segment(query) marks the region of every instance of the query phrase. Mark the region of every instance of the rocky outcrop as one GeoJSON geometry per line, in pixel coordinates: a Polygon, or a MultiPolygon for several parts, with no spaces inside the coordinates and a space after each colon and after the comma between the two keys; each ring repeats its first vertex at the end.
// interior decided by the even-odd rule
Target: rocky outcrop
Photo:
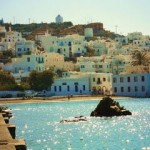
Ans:
{"type": "Polygon", "coordinates": [[[73,122],[78,122],[87,121],[86,117],[80,116],[78,117],[70,118],[61,120],[60,123],[64,123],[73,122]]]}
{"type": "Polygon", "coordinates": [[[107,96],[105,97],[101,100],[100,101],[98,105],[97,106],[94,111],[91,112],[91,116],[100,117],[104,117],[102,116],[108,117],[119,116],[128,115],[132,115],[132,113],[128,110],[125,109],[124,106],[120,106],[120,104],[109,97],[107,96]]]}

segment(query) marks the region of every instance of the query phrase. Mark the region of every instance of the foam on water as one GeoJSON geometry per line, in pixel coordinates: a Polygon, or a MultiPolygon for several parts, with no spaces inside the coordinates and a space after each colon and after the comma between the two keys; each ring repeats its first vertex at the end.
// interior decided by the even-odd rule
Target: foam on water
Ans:
{"type": "Polygon", "coordinates": [[[96,117],[87,117],[87,122],[63,123],[59,123],[63,119],[78,116],[89,116],[92,110],[95,108],[99,101],[87,101],[65,102],[48,103],[24,104],[15,104],[9,105],[15,115],[15,118],[12,118],[11,122],[15,123],[17,127],[17,138],[22,138],[26,139],[28,150],[68,150],[119,150],[129,150],[133,149],[138,150],[149,150],[150,146],[150,109],[149,110],[150,100],[148,99],[138,99],[134,100],[123,100],[118,102],[126,108],[133,112],[133,116],[115,117],[110,118],[102,117],[104,118],[96,117]]]}

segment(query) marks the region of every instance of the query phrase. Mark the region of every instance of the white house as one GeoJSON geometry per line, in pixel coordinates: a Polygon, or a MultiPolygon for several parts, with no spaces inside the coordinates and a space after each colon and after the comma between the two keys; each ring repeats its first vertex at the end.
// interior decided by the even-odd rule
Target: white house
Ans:
{"type": "Polygon", "coordinates": [[[31,55],[23,55],[22,57],[18,58],[14,58],[12,59],[12,63],[6,64],[3,66],[4,71],[5,70],[9,70],[14,73],[18,73],[20,70],[24,72],[31,72],[32,70],[43,71],[45,70],[45,67],[44,60],[45,62],[44,57],[45,56],[33,54],[31,55]]]}
{"type": "Polygon", "coordinates": [[[35,46],[35,42],[30,40],[28,40],[28,41],[24,39],[25,40],[18,41],[16,42],[15,49],[16,56],[20,56],[27,53],[30,53],[36,49],[35,46]]]}
{"type": "Polygon", "coordinates": [[[134,33],[130,33],[126,36],[129,41],[135,40],[139,40],[142,39],[142,35],[143,36],[141,32],[132,32],[134,33]]]}
{"type": "Polygon", "coordinates": [[[22,34],[18,32],[14,31],[11,31],[11,27],[10,27],[8,32],[5,33],[5,37],[3,39],[2,37],[1,43],[7,43],[7,49],[5,50],[11,49],[15,49],[15,45],[17,41],[21,41],[23,38],[22,39],[22,34]]]}

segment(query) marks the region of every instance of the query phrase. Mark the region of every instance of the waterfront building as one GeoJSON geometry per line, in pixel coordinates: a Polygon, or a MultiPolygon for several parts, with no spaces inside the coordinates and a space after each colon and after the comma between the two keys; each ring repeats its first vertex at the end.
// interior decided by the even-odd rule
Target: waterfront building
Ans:
{"type": "Polygon", "coordinates": [[[49,89],[48,93],[51,93],[51,95],[56,96],[77,95],[87,95],[91,94],[90,90],[89,79],[88,77],[76,76],[78,77],[73,76],[75,77],[68,77],[56,79],[53,84],[49,89]]]}
{"type": "Polygon", "coordinates": [[[150,74],[148,73],[139,73],[135,74],[126,74],[112,75],[112,93],[113,95],[122,96],[128,96],[141,97],[145,97],[150,96],[150,74]]]}
{"type": "Polygon", "coordinates": [[[90,89],[92,92],[92,94],[99,94],[104,95],[108,94],[111,95],[112,93],[112,73],[91,73],[90,76],[90,89]]]}

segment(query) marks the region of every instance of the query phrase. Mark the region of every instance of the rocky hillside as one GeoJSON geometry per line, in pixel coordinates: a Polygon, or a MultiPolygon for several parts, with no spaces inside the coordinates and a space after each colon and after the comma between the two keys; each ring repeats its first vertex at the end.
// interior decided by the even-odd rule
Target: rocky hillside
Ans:
{"type": "MultiPolygon", "coordinates": [[[[103,28],[103,24],[101,23],[94,23],[86,24],[73,25],[72,22],[65,22],[61,24],[52,23],[48,24],[49,23],[42,23],[22,24],[18,24],[12,25],[11,24],[12,30],[24,33],[32,33],[28,35],[24,35],[28,40],[30,40],[28,39],[34,40],[35,35],[39,33],[43,33],[47,31],[52,35],[59,36],[57,37],[62,36],[70,34],[75,34],[84,35],[84,28],[90,27],[93,28],[93,32],[95,37],[98,36],[108,37],[113,39],[115,36],[113,32],[108,31],[103,28]]],[[[11,25],[10,24],[5,24],[7,28],[11,25]]]]}

